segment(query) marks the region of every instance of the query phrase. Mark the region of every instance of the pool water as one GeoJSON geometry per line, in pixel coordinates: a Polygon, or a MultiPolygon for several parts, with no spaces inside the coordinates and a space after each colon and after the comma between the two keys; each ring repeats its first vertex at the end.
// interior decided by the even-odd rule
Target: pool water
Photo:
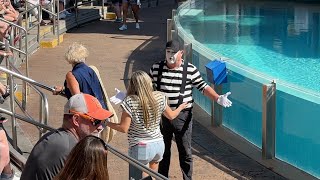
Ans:
{"type": "Polygon", "coordinates": [[[290,84],[302,88],[307,89],[316,93],[320,93],[320,31],[320,4],[314,3],[310,4],[304,3],[297,3],[282,1],[246,1],[210,0],[193,4],[192,9],[202,9],[198,12],[178,18],[184,30],[191,34],[195,40],[201,43],[213,51],[244,65],[261,73],[290,84]]]}

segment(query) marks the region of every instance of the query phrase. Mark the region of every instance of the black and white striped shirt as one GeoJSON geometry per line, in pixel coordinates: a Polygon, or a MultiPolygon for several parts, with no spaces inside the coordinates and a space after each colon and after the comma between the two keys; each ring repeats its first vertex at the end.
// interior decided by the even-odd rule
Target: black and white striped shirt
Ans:
{"type": "MultiPolygon", "coordinates": [[[[160,91],[165,93],[165,94],[168,98],[168,100],[169,104],[172,109],[175,109],[178,103],[180,93],[180,89],[182,84],[183,66],[184,61],[179,68],[171,69],[168,68],[165,61],[163,68],[161,80],[160,83],[160,91]]],[[[186,85],[185,90],[183,96],[183,102],[187,102],[190,104],[188,108],[192,107],[193,99],[192,94],[192,90],[194,86],[196,88],[203,93],[204,90],[208,85],[203,79],[200,74],[198,70],[193,64],[189,63],[188,62],[187,70],[187,74],[186,85]]],[[[155,64],[154,64],[150,70],[150,75],[152,79],[155,86],[156,88],[157,84],[157,79],[159,76],[159,72],[158,74],[160,62],[159,62],[155,64]]]]}
{"type": "Polygon", "coordinates": [[[163,113],[166,107],[167,101],[166,97],[164,93],[158,91],[154,91],[153,93],[155,98],[158,103],[158,109],[157,116],[155,119],[151,113],[150,115],[150,119],[148,128],[145,127],[143,116],[143,111],[139,101],[138,98],[134,98],[133,96],[129,96],[124,99],[121,105],[122,108],[130,115],[131,119],[131,123],[128,132],[128,136],[129,146],[131,147],[137,144],[141,141],[148,140],[162,139],[162,135],[160,130],[160,126],[161,116],[163,113]]]}

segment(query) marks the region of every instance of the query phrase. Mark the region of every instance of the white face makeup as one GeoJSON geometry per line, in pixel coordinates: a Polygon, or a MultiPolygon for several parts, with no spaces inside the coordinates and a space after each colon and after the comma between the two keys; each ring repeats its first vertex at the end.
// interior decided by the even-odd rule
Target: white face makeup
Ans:
{"type": "Polygon", "coordinates": [[[178,52],[175,52],[171,49],[166,49],[166,59],[169,64],[174,64],[176,61],[176,55],[177,57],[176,53],[178,52]]]}

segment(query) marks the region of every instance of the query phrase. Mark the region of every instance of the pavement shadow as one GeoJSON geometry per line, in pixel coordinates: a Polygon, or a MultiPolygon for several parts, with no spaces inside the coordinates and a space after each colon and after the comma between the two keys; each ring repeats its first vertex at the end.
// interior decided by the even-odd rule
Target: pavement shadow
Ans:
{"type": "MultiPolygon", "coordinates": [[[[271,179],[283,180],[287,179],[283,177],[266,168],[266,167],[260,164],[223,141],[209,131],[206,127],[202,126],[198,121],[194,121],[193,126],[192,147],[193,145],[193,155],[197,156],[203,159],[213,165],[217,168],[232,176],[237,179],[271,179]]],[[[200,113],[202,112],[196,111],[200,113]]]]}

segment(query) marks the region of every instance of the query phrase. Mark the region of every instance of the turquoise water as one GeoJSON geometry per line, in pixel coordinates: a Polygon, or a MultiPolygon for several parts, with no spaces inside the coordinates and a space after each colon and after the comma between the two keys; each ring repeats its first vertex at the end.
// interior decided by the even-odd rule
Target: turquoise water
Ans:
{"type": "Polygon", "coordinates": [[[184,30],[193,35],[196,40],[208,47],[212,50],[228,58],[230,58],[250,68],[279,80],[320,93],[320,31],[320,4],[314,4],[290,3],[273,1],[260,3],[258,2],[235,1],[207,0],[200,3],[193,4],[192,9],[201,11],[190,11],[179,18],[180,23],[184,30]]]}
{"type": "MultiPolygon", "coordinates": [[[[184,31],[192,35],[194,39],[210,49],[247,67],[268,76],[320,94],[320,46],[320,3],[305,4],[301,2],[297,3],[281,1],[252,1],[238,0],[197,0],[185,9],[179,11],[179,21],[184,31]]],[[[294,91],[283,83],[277,83],[276,100],[275,157],[296,167],[320,179],[320,142],[319,99],[314,97],[306,98],[306,92],[297,90],[294,91]]],[[[265,77],[249,73],[236,65],[229,63],[228,82],[222,85],[222,93],[232,92],[229,98],[233,103],[232,107],[223,109],[222,114],[218,112],[211,114],[211,101],[195,89],[194,96],[195,102],[215,118],[222,115],[222,124],[226,127],[261,149],[262,145],[262,85],[270,82],[265,77]]],[[[211,61],[204,54],[208,53],[201,48],[193,49],[192,62],[197,66],[203,78],[206,79],[205,64],[211,61]]]]}

